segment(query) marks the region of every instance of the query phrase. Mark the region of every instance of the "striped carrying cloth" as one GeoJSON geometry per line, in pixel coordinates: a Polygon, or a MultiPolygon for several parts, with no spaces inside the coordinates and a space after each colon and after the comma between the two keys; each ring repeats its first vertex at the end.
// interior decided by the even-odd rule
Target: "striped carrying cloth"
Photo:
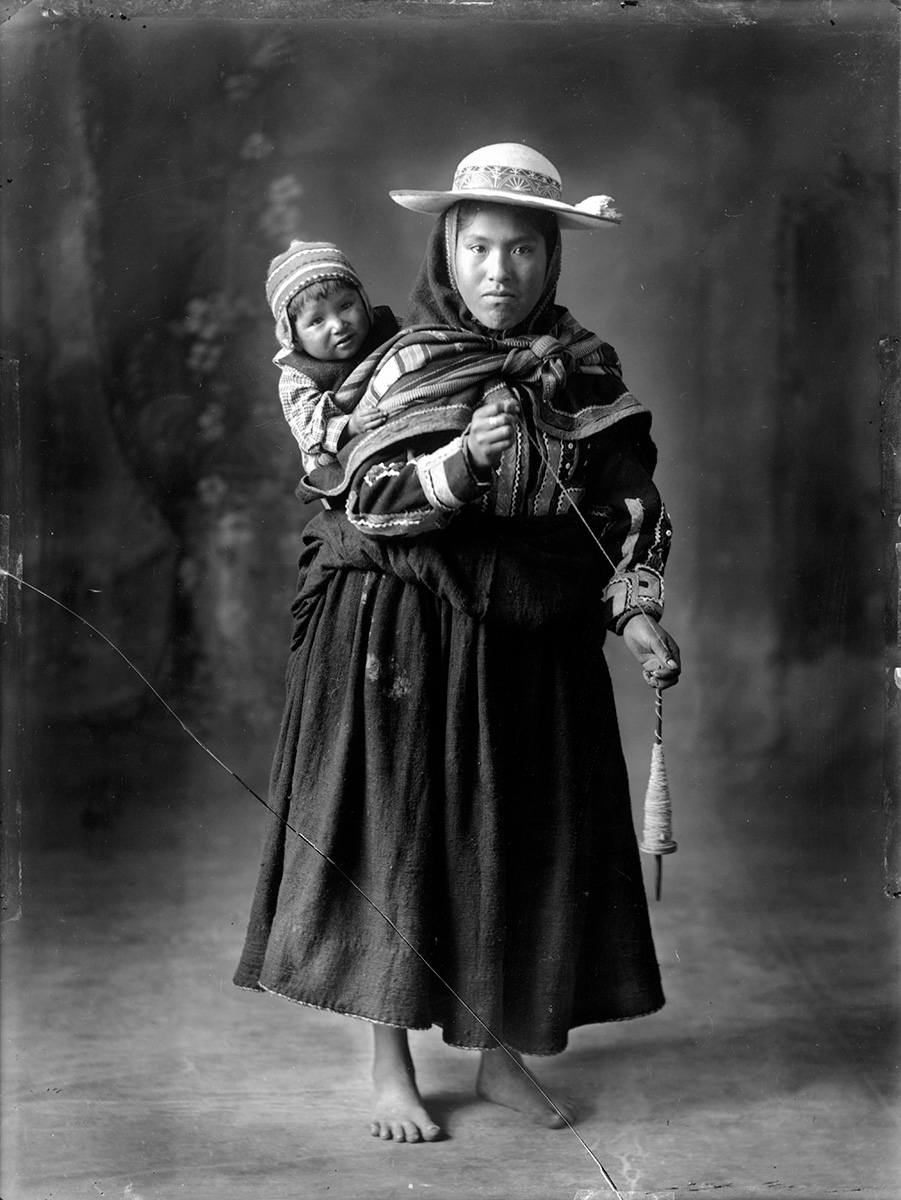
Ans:
{"type": "Polygon", "coordinates": [[[530,394],[536,425],[555,438],[581,439],[592,435],[626,416],[646,411],[624,386],[618,357],[612,347],[584,328],[565,310],[560,308],[550,333],[500,338],[444,326],[415,326],[401,331],[360,364],[336,393],[336,405],[349,412],[358,404],[377,406],[390,417],[382,427],[349,442],[333,465],[318,469],[302,479],[296,493],[303,500],[340,497],[361,465],[396,445],[408,446],[412,437],[444,430],[451,436],[467,428],[472,412],[490,390],[497,399],[497,388],[526,388],[530,394]]]}

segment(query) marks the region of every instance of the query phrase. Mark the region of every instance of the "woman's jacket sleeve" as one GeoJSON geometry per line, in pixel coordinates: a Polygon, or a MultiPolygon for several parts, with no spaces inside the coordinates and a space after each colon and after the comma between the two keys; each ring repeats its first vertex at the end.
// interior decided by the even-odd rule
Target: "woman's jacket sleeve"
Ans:
{"type": "Polygon", "coordinates": [[[347,499],[346,512],[350,523],[364,535],[379,538],[399,538],[416,536],[446,526],[462,508],[483,496],[490,489],[490,481],[480,481],[474,471],[465,446],[465,434],[456,436],[448,442],[445,435],[427,435],[415,440],[403,451],[362,468],[355,478],[347,499]]]}
{"type": "Polygon", "coordinates": [[[642,612],[656,619],[662,617],[664,598],[663,573],[671,542],[672,528],[669,516],[651,476],[657,455],[648,434],[636,430],[632,421],[625,420],[592,439],[586,450],[586,489],[579,506],[600,543],[614,573],[603,592],[604,621],[613,632],[620,633],[631,618],[642,612]]]}

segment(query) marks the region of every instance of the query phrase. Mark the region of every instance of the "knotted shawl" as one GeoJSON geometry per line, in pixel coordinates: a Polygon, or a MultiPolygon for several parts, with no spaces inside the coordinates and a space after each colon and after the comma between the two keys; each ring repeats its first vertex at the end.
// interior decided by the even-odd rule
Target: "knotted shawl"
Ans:
{"type": "Polygon", "coordinates": [[[509,331],[489,331],[475,321],[460,297],[453,271],[453,248],[456,243],[457,205],[439,219],[432,233],[424,262],[412,293],[408,326],[360,363],[336,394],[336,403],[349,411],[356,404],[377,406],[390,417],[383,426],[348,442],[334,462],[303,477],[296,493],[304,500],[341,497],[360,467],[425,435],[445,433],[449,438],[466,430],[474,408],[481,404],[486,386],[500,382],[527,398],[536,427],[554,438],[576,440],[590,437],[625,417],[648,413],[624,385],[619,360],[612,347],[581,326],[567,310],[553,303],[560,266],[559,233],[549,250],[547,273],[541,298],[521,326],[509,331]]]}

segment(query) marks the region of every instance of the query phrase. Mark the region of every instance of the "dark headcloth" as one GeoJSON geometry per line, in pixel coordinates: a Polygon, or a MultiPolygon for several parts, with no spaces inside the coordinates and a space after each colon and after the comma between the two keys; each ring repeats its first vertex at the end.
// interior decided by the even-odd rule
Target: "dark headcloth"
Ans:
{"type": "MultiPolygon", "coordinates": [[[[456,285],[454,262],[460,204],[455,204],[439,217],[431,233],[423,262],[410,296],[406,325],[436,324],[478,333],[497,338],[547,333],[554,327],[559,311],[554,302],[561,265],[561,238],[554,219],[553,226],[553,244],[547,247],[547,269],[543,289],[539,300],[524,322],[512,329],[497,332],[482,326],[468,310],[456,285]]],[[[532,216],[529,210],[520,207],[519,212],[532,216]]]]}

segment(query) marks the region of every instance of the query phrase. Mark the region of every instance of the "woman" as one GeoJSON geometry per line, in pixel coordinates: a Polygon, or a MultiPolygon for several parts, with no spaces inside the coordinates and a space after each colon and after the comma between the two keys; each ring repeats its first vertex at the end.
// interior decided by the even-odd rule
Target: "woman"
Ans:
{"type": "Polygon", "coordinates": [[[651,477],[655,459],[647,412],[625,391],[616,354],[554,303],[560,260],[560,228],[601,228],[618,220],[604,196],[575,207],[562,203],[556,168],[527,146],[500,145],[479,149],[460,164],[450,193],[391,193],[403,206],[439,214],[412,297],[410,326],[350,381],[390,415],[384,426],[349,445],[337,467],[304,480],[303,496],[323,495],[332,507],[306,529],[285,715],[272,774],[272,820],[237,984],[373,1021],[375,1047],[372,1134],[401,1142],[441,1137],[416,1087],[406,1031],[439,1024],[448,1043],[481,1051],[477,1092],[555,1129],[576,1118],[574,1109],[537,1089],[517,1056],[560,1053],[573,1026],[650,1014],[662,1005],[611,688],[602,649],[607,628],[623,635],[652,685],[667,688],[680,676],[678,648],[658,623],[670,526],[651,477]],[[331,858],[340,872],[285,826],[285,820],[331,858]]]}

